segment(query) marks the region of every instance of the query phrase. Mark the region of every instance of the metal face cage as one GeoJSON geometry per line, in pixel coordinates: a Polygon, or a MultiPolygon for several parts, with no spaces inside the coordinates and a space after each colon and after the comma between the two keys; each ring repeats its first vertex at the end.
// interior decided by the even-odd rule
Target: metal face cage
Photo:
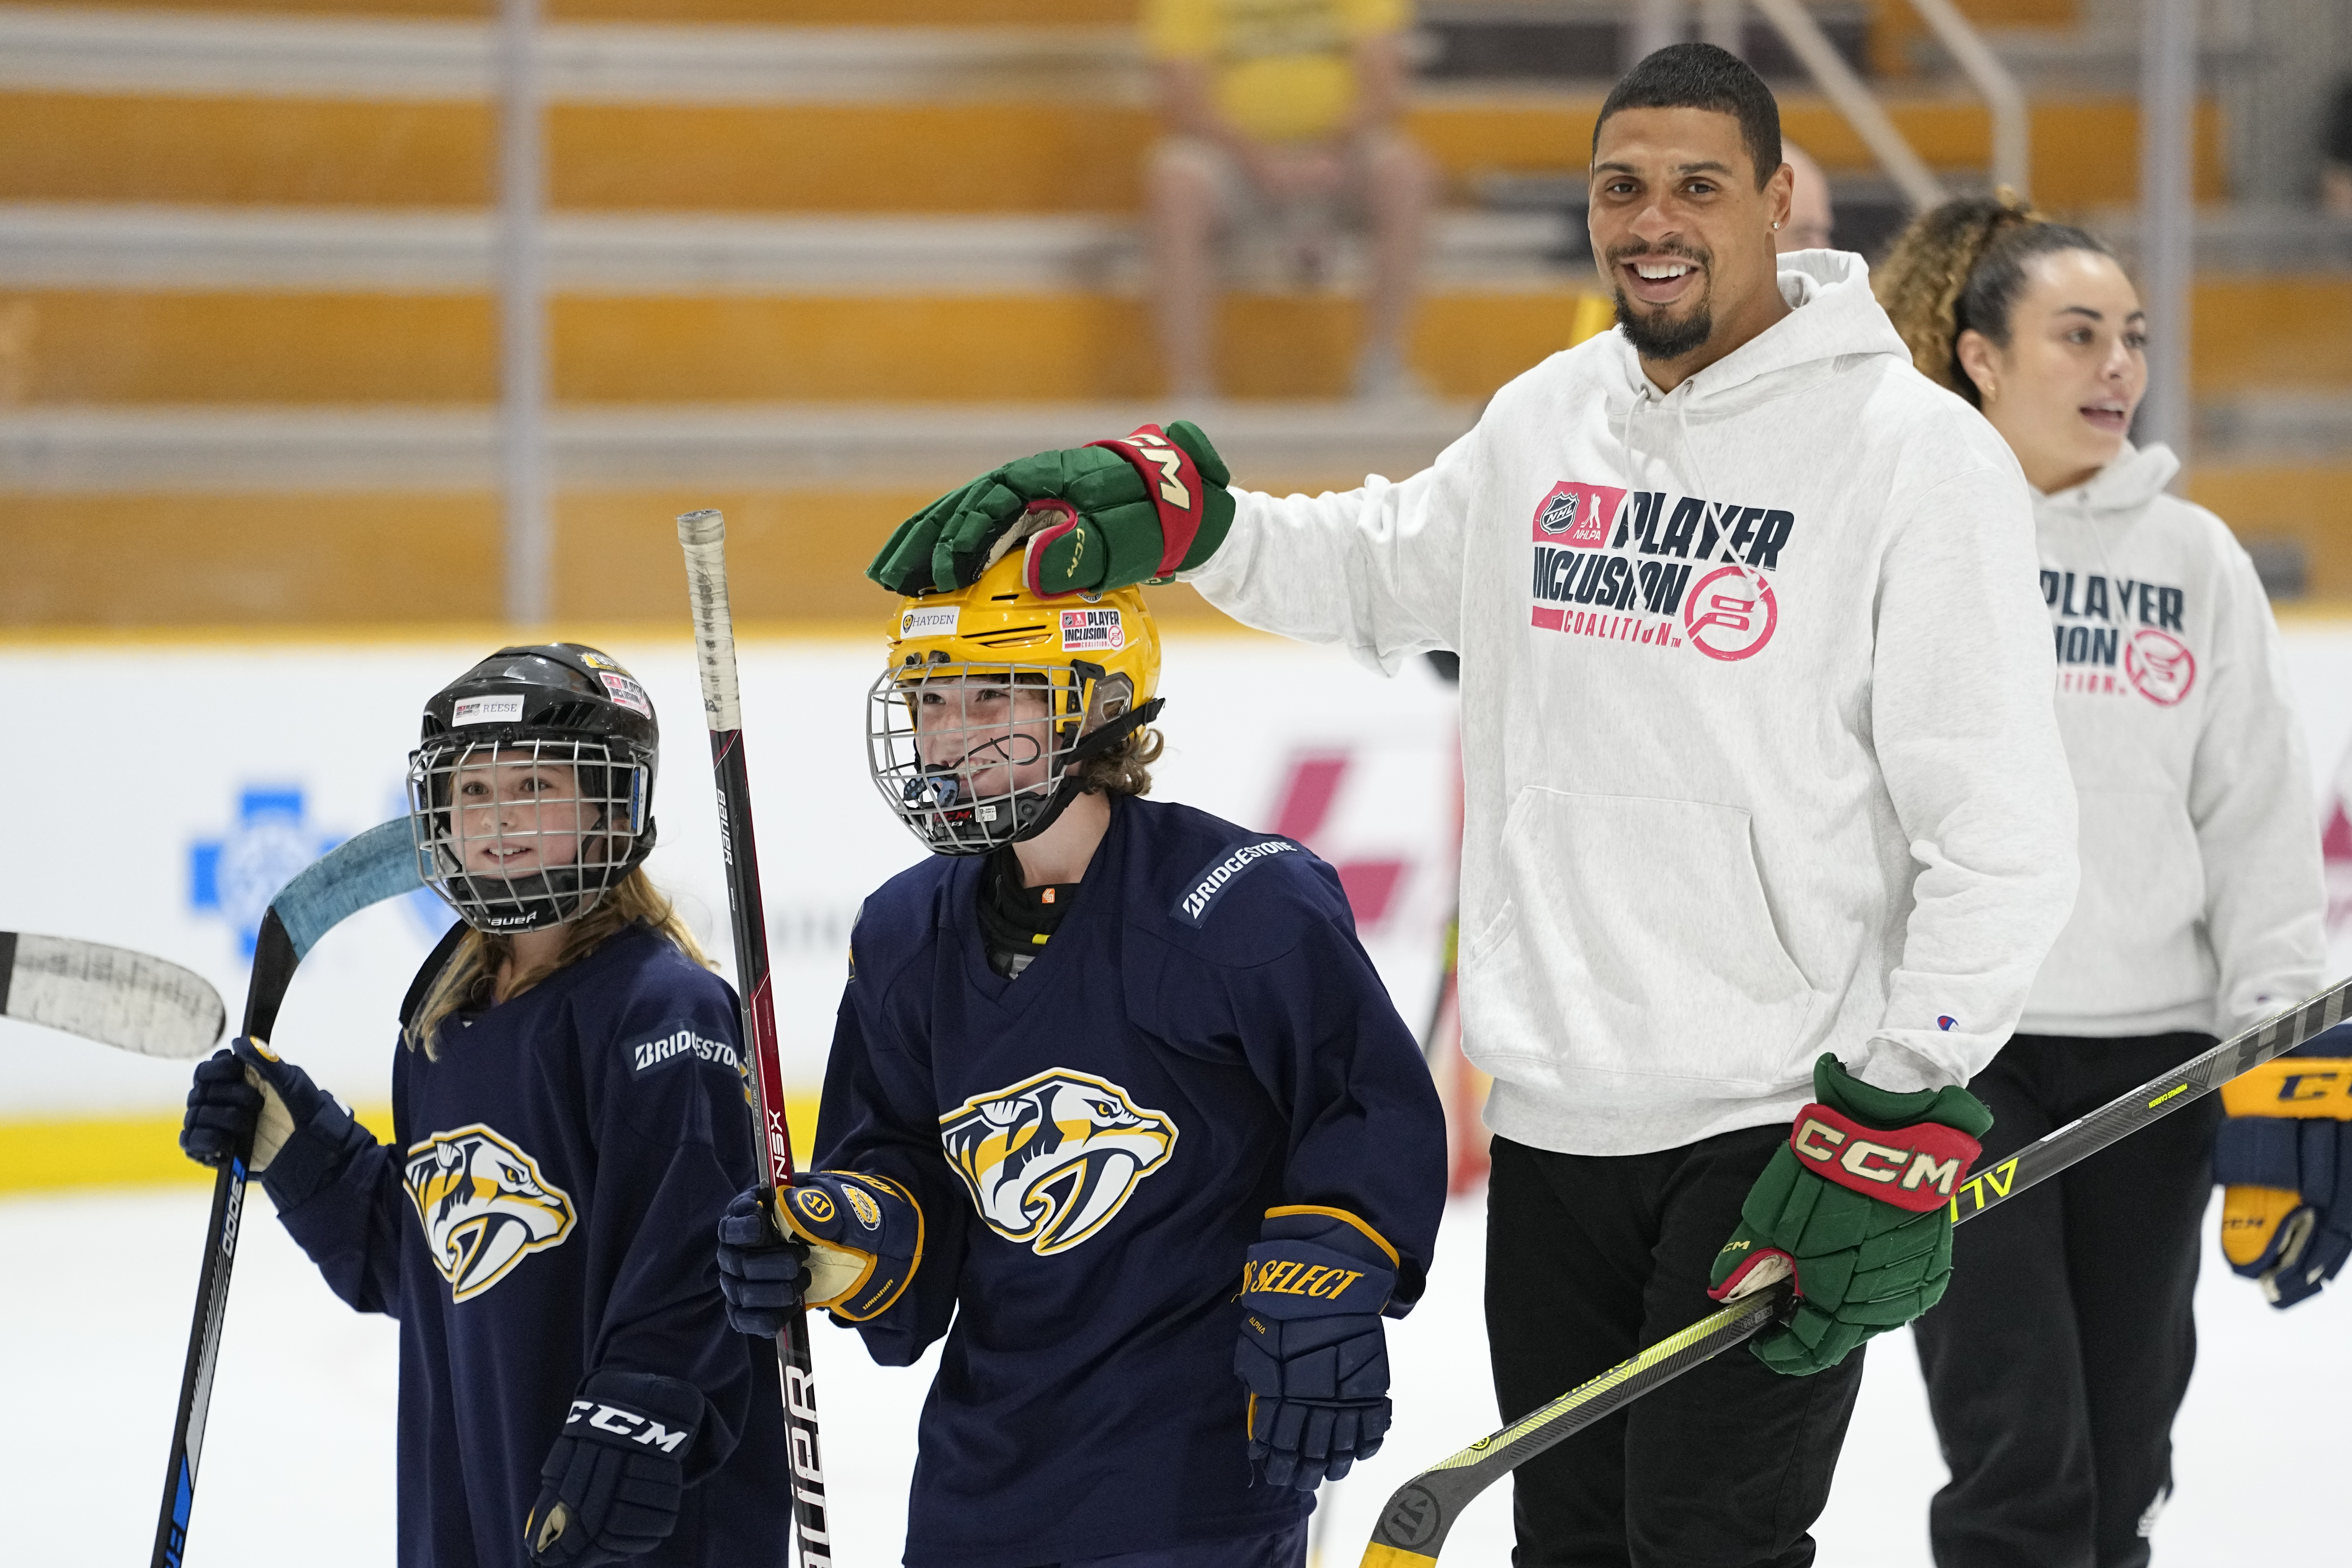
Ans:
{"type": "Polygon", "coordinates": [[[642,861],[646,852],[651,771],[622,747],[599,739],[520,738],[501,734],[435,739],[411,754],[408,780],[410,811],[420,878],[476,930],[499,933],[545,929],[583,915],[642,861]]]}
{"type": "Polygon", "coordinates": [[[978,855],[1024,837],[1050,821],[1058,791],[1092,717],[1097,722],[1118,712],[1090,712],[1090,705],[1125,710],[1124,698],[1098,703],[1105,683],[1100,668],[1080,662],[1055,664],[922,662],[910,654],[906,663],[885,670],[868,691],[868,770],[889,809],[934,853],[978,855]]]}

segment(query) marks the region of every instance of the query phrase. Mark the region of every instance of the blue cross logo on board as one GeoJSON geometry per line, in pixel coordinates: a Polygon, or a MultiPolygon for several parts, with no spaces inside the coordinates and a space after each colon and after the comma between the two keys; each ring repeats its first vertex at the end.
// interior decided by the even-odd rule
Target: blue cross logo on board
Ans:
{"type": "Polygon", "coordinates": [[[306,821],[305,798],[300,786],[249,786],[240,794],[237,819],[221,838],[191,845],[190,903],[195,910],[215,912],[237,932],[243,955],[252,957],[259,926],[272,898],[290,879],[341,840],[341,835],[324,834],[306,821]]]}

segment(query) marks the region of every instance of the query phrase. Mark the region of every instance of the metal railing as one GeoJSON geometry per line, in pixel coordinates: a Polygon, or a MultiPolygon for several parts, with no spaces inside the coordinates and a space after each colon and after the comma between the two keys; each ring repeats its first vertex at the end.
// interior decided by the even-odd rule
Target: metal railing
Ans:
{"type": "MultiPolygon", "coordinates": [[[[1800,0],[1752,0],[1914,208],[1924,209],[1944,199],[1943,186],[1800,0]]],[[[2026,194],[2031,175],[2030,116],[2022,88],[1950,0],[1907,0],[1988,106],[1991,121],[1991,174],[1995,184],[2026,194]]],[[[1655,47],[1682,36],[1686,26],[1685,0],[1637,0],[1632,18],[1638,46],[1655,47]]],[[[1704,0],[1702,15],[1707,40],[1736,48],[1744,0],[1704,0]]]]}
{"type": "Polygon", "coordinates": [[[1758,9],[1772,23],[1825,96],[1847,121],[1915,210],[1924,211],[1944,200],[1944,188],[1874,96],[1799,0],[1753,0],[1758,9]]]}
{"type": "Polygon", "coordinates": [[[1987,103],[1991,117],[1992,174],[1996,186],[2008,186],[2021,196],[2028,193],[2031,173],[2029,110],[2022,88],[1951,0],[1907,0],[1987,103]]]}

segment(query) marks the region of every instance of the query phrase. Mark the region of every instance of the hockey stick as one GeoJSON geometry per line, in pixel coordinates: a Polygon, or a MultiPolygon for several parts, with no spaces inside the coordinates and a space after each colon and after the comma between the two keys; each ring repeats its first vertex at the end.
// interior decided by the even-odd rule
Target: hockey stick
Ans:
{"type": "MultiPolygon", "coordinates": [[[[772,1213],[775,1189],[791,1186],[794,1174],[771,986],[764,914],[743,749],[736,659],[728,595],[722,514],[706,509],[683,514],[676,521],[686,560],[697,654],[719,801],[743,1029],[749,1058],[755,1147],[764,1152],[762,1208],[772,1213]]],[[[831,1545],[805,1310],[794,1309],[776,1340],[793,1469],[793,1513],[801,1568],[831,1568],[831,1545]]]]}
{"type": "MultiPolygon", "coordinates": [[[[1469,1501],[1512,1469],[1706,1360],[1748,1340],[1779,1318],[1793,1294],[1784,1279],[1706,1317],[1412,1479],[1391,1494],[1359,1568],[1420,1568],[1434,1563],[1450,1531],[1469,1501]]],[[[1962,1184],[1949,1207],[1955,1224],[1976,1216],[2340,1023],[2352,1009],[2352,981],[2347,981],[2263,1022],[2051,1133],[1962,1184]]]]}
{"type": "Polygon", "coordinates": [[[177,964],[133,951],[71,939],[0,931],[0,1016],[42,1026],[140,1054],[171,1059],[188,1059],[206,1054],[219,1038],[226,1018],[219,994],[205,979],[177,964]]]}
{"type": "MultiPolygon", "coordinates": [[[[379,825],[352,838],[296,876],[272,900],[258,931],[241,1032],[264,1042],[269,1039],[283,999],[300,962],[328,931],[359,910],[420,887],[415,844],[407,818],[379,825]]],[[[154,1543],[150,1568],[179,1568],[184,1548],[228,1295],[251,1150],[249,1139],[236,1150],[216,1178],[154,1543]]]]}

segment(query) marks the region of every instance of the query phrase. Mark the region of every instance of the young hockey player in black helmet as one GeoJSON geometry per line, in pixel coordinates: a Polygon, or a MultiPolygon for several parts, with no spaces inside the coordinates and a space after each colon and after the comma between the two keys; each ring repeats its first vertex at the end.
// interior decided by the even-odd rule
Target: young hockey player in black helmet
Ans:
{"type": "Polygon", "coordinates": [[[420,874],[462,917],[424,965],[404,1005],[394,1070],[394,1142],[382,1145],[299,1068],[248,1040],[199,1066],[181,1142],[194,1159],[216,1165],[250,1129],[253,1163],[287,1227],[345,1302],[401,1322],[398,1561],[407,1568],[540,1564],[782,1564],[789,1554],[789,1498],[768,1484],[785,1450],[774,1360],[728,1327],[703,1236],[756,1168],[739,1079],[737,1004],[641,868],[652,846],[658,726],[642,686],[596,649],[561,644],[501,649],[430,700],[408,777],[420,874]]]}
{"type": "Polygon", "coordinates": [[[870,703],[869,760],[884,799],[935,857],[890,880],[863,906],[831,1055],[811,1173],[779,1197],[787,1243],[747,1192],[720,1226],[722,1285],[737,1326],[764,1335],[796,1301],[831,1310],[883,1364],[908,1364],[944,1333],[945,1357],[922,1415],[905,1560],[912,1567],[1299,1568],[1314,1488],[1376,1451],[1390,1419],[1382,1316],[1401,1316],[1422,1293],[1444,1194],[1443,1114],[1420,1054],[1360,946],[1335,873],[1293,842],[1141,797],[1155,757],[1159,641],[1139,591],[1046,600],[1029,591],[1016,553],[963,591],[906,601],[870,703]]]}

